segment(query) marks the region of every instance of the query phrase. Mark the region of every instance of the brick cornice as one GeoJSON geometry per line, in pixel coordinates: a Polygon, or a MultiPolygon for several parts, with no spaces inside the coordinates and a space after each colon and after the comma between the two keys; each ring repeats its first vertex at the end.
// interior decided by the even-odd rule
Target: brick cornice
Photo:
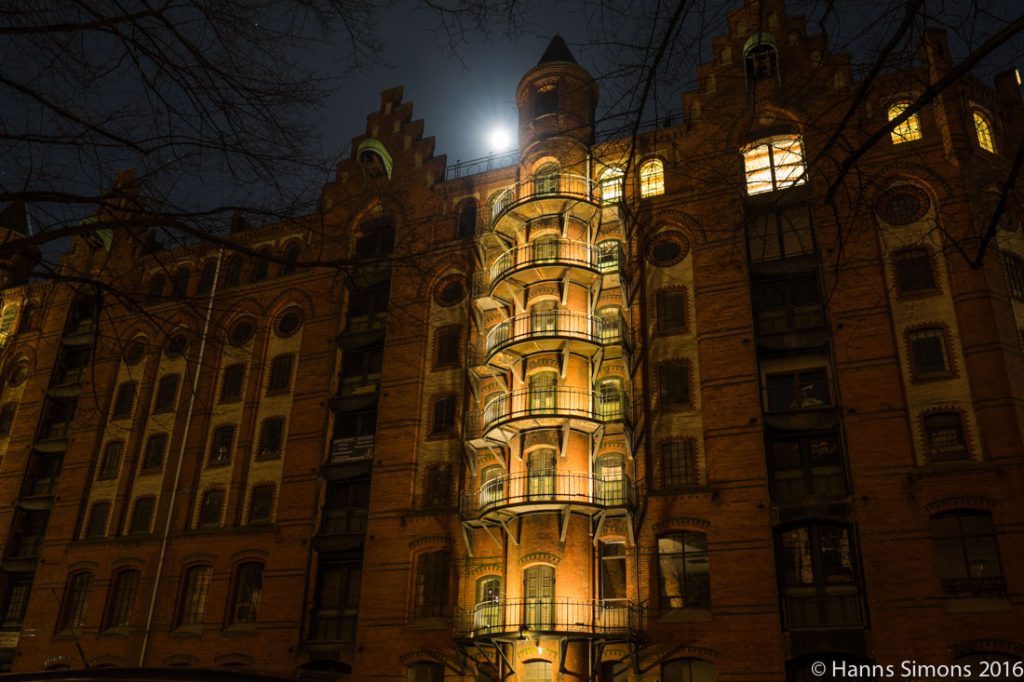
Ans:
{"type": "Polygon", "coordinates": [[[529,563],[547,563],[556,565],[561,561],[561,557],[552,553],[546,552],[533,552],[521,557],[518,562],[521,567],[529,563]]]}

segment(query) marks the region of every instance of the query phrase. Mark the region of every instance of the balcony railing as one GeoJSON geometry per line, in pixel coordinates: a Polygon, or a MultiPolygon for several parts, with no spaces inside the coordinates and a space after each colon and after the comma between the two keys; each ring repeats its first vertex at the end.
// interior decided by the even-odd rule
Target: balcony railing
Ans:
{"type": "Polygon", "coordinates": [[[487,430],[510,420],[534,417],[574,417],[603,422],[619,421],[628,418],[625,396],[620,392],[611,393],[559,387],[545,387],[532,389],[523,389],[500,395],[490,400],[484,408],[483,427],[487,430]]]}
{"type": "Polygon", "coordinates": [[[535,241],[513,247],[496,258],[489,270],[489,281],[493,284],[510,272],[529,267],[539,267],[547,265],[571,265],[607,273],[617,271],[621,260],[621,250],[616,244],[614,248],[600,247],[579,241],[564,239],[552,239],[535,241]]]}
{"type": "Polygon", "coordinates": [[[574,338],[597,344],[617,344],[622,342],[625,325],[621,315],[613,317],[597,316],[580,313],[560,311],[543,311],[525,315],[518,315],[502,322],[489,330],[486,340],[486,350],[488,355],[502,348],[521,341],[538,338],[574,338]]]}
{"type": "Polygon", "coordinates": [[[477,637],[514,632],[584,633],[627,637],[638,634],[643,628],[642,610],[636,605],[628,600],[580,600],[556,597],[504,599],[483,602],[468,609],[457,609],[455,616],[456,635],[463,637],[477,637]]]}
{"type": "Polygon", "coordinates": [[[557,473],[549,468],[510,476],[503,476],[489,480],[483,483],[478,494],[470,493],[463,497],[462,513],[465,518],[474,518],[492,509],[520,505],[527,506],[547,504],[578,504],[599,507],[636,507],[636,490],[630,478],[621,474],[617,477],[603,477],[588,473],[557,473]]]}
{"type": "Polygon", "coordinates": [[[559,173],[533,177],[510,186],[500,193],[491,204],[492,225],[506,212],[515,206],[526,201],[554,197],[576,197],[597,204],[599,200],[598,195],[598,183],[586,177],[578,175],[559,173]]]}
{"type": "Polygon", "coordinates": [[[823,595],[815,594],[785,594],[784,601],[787,623],[790,628],[826,627],[841,627],[860,626],[864,624],[864,616],[860,594],[852,590],[848,592],[837,593],[835,592],[823,595]]]}

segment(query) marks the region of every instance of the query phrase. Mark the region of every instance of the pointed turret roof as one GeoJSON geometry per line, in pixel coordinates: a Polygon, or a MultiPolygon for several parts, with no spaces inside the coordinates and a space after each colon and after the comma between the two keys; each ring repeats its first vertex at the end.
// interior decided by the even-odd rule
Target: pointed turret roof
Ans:
{"type": "Polygon", "coordinates": [[[538,66],[542,64],[554,62],[566,62],[576,64],[577,63],[565,41],[558,33],[550,40],[550,42],[538,63],[538,66]]]}

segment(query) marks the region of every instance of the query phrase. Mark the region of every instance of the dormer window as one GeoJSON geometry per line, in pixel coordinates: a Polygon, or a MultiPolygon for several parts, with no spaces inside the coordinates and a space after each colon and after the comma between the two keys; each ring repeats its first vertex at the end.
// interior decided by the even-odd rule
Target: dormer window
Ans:
{"type": "MultiPolygon", "coordinates": [[[[891,139],[893,144],[897,144],[917,140],[922,138],[922,132],[918,115],[914,113],[905,120],[896,126],[891,132],[891,139]]],[[[910,105],[910,102],[903,101],[892,104],[887,111],[887,119],[891,121],[903,114],[910,105]]]]}
{"type": "Polygon", "coordinates": [[[779,74],[778,63],[778,52],[775,41],[769,33],[756,33],[748,40],[744,50],[746,78],[748,87],[752,87],[759,81],[773,79],[777,79],[779,74]]]}

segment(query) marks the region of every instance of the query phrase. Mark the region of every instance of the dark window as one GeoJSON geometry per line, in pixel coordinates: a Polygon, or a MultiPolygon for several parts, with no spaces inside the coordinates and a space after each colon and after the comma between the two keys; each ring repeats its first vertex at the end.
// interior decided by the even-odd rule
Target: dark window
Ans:
{"type": "Polygon", "coordinates": [[[178,334],[169,340],[165,349],[165,352],[168,357],[174,358],[179,357],[184,354],[188,346],[188,338],[183,334],[178,334]]]}
{"type": "Polygon", "coordinates": [[[457,275],[444,278],[439,285],[435,288],[434,295],[435,302],[439,305],[445,307],[451,307],[457,304],[463,300],[467,292],[465,283],[462,277],[457,275]]]}
{"type": "Polygon", "coordinates": [[[158,384],[157,392],[154,404],[154,412],[161,412],[173,410],[177,393],[180,375],[176,374],[162,376],[158,384]]]}
{"type": "Polygon", "coordinates": [[[197,295],[207,294],[212,290],[217,268],[217,263],[211,260],[205,263],[201,272],[200,279],[196,290],[197,295]]]}
{"type": "Polygon", "coordinates": [[[18,510],[13,527],[14,538],[9,542],[9,550],[11,558],[29,558],[38,556],[48,520],[48,511],[32,511],[18,510]]]}
{"type": "Polygon", "coordinates": [[[1008,253],[1003,254],[1004,265],[1008,281],[1009,292],[1012,297],[1018,299],[1024,299],[1024,259],[1014,254],[1008,253]]]}
{"type": "Polygon", "coordinates": [[[20,323],[18,329],[18,333],[32,331],[36,320],[36,314],[37,306],[31,302],[25,305],[22,311],[20,323]]]}
{"type": "Polygon", "coordinates": [[[363,436],[374,436],[376,428],[377,413],[375,409],[369,411],[345,413],[336,415],[334,434],[334,439],[355,438],[363,436]]]}
{"type": "Polygon", "coordinates": [[[185,297],[188,292],[188,285],[191,273],[188,267],[179,267],[174,274],[172,282],[172,289],[175,296],[181,298],[185,297]]]}
{"type": "Polygon", "coordinates": [[[713,664],[702,660],[686,658],[668,661],[661,665],[661,682],[716,682],[716,672],[713,664]]]}
{"type": "Polygon", "coordinates": [[[707,539],[704,533],[686,531],[662,536],[658,538],[658,547],[660,598],[661,609],[692,608],[709,608],[710,602],[709,566],[707,551],[707,539]]]}
{"type": "MultiPolygon", "coordinates": [[[[808,208],[800,208],[783,211],[768,211],[750,218],[748,222],[748,250],[751,261],[758,262],[775,260],[813,252],[814,248],[811,226],[811,217],[808,208]]],[[[793,183],[793,178],[785,182],[793,183]]]]}
{"type": "Polygon", "coordinates": [[[374,258],[380,258],[390,255],[394,249],[395,229],[388,219],[378,219],[362,224],[359,229],[360,234],[355,245],[355,257],[359,259],[374,258]]]}
{"type": "Polygon", "coordinates": [[[148,306],[160,302],[163,298],[166,285],[166,276],[162,274],[157,274],[151,278],[147,291],[145,302],[148,306]]]}
{"type": "Polygon", "coordinates": [[[111,417],[115,419],[128,417],[131,413],[134,402],[136,390],[137,382],[126,382],[119,385],[112,410],[111,417]]]}
{"type": "Polygon", "coordinates": [[[758,44],[747,51],[745,60],[747,81],[750,86],[760,80],[774,78],[778,70],[778,58],[776,50],[769,44],[758,44]]]}
{"type": "Polygon", "coordinates": [[[269,272],[269,266],[270,262],[268,258],[268,254],[264,251],[262,251],[256,255],[253,264],[253,269],[251,275],[251,282],[257,282],[267,279],[269,272]]]}
{"type": "Polygon", "coordinates": [[[899,293],[904,294],[935,290],[936,286],[931,257],[927,249],[923,248],[912,248],[901,251],[894,256],[894,261],[897,284],[899,293]]]}
{"type": "Polygon", "coordinates": [[[662,408],[682,407],[688,405],[690,401],[689,370],[688,362],[683,361],[670,361],[659,364],[659,386],[660,404],[662,408]]]}
{"type": "Polygon", "coordinates": [[[177,622],[177,626],[201,625],[204,617],[207,596],[211,580],[212,568],[207,565],[199,565],[188,568],[184,575],[182,586],[182,590],[177,622]]]}
{"type": "Polygon", "coordinates": [[[779,571],[783,587],[783,609],[787,626],[791,628],[833,626],[857,626],[863,623],[859,585],[859,575],[850,527],[838,524],[817,523],[795,527],[781,532],[779,536],[779,571]]]}
{"type": "Polygon", "coordinates": [[[7,584],[4,596],[1,625],[6,629],[15,629],[21,625],[27,605],[32,582],[32,574],[15,574],[7,575],[7,584]]]}
{"type": "Polygon", "coordinates": [[[103,623],[103,629],[124,628],[130,626],[140,575],[139,570],[130,569],[119,571],[113,576],[107,608],[103,623]]]}
{"type": "Polygon", "coordinates": [[[940,328],[926,328],[909,332],[907,336],[914,378],[921,378],[930,375],[939,375],[948,374],[950,370],[950,365],[946,349],[944,329],[940,328]]]}
{"type": "Polygon", "coordinates": [[[280,274],[284,276],[295,274],[296,266],[300,254],[301,244],[297,241],[293,241],[285,248],[284,257],[285,263],[282,265],[280,274]]]}
{"type": "Polygon", "coordinates": [[[232,445],[234,440],[235,428],[233,425],[223,425],[216,428],[213,433],[211,441],[211,448],[209,461],[210,465],[224,465],[230,463],[232,445]]]}
{"type": "Polygon", "coordinates": [[[17,405],[15,403],[11,402],[3,405],[0,409],[0,437],[9,435],[12,429],[17,405]]]}
{"type": "Polygon", "coordinates": [[[34,453],[29,463],[28,472],[23,490],[26,497],[47,496],[53,494],[60,471],[63,457],[61,453],[34,453]]]}
{"type": "Polygon", "coordinates": [[[543,90],[538,91],[535,98],[535,107],[534,116],[538,117],[543,115],[557,113],[558,109],[558,88],[551,86],[543,90]]]}
{"type": "Polygon", "coordinates": [[[657,327],[659,332],[669,332],[686,330],[686,295],[684,291],[660,291],[656,293],[657,315],[657,327]]]}
{"type": "Polygon", "coordinates": [[[354,287],[349,290],[346,331],[350,331],[368,326],[372,326],[367,318],[375,319],[385,317],[387,312],[390,292],[390,282],[386,280],[375,285],[364,287],[354,287]]]}
{"type": "Polygon", "coordinates": [[[755,298],[757,314],[758,333],[764,335],[816,329],[823,327],[824,318],[817,276],[813,273],[804,273],[779,280],[759,281],[755,283],[755,298]]]}
{"type": "Polygon", "coordinates": [[[146,470],[161,469],[168,438],[167,434],[155,434],[149,438],[144,456],[142,468],[146,470]]]}
{"type": "Polygon", "coordinates": [[[140,534],[147,534],[150,532],[151,522],[155,506],[156,497],[141,497],[136,500],[133,511],[129,527],[129,534],[133,535],[140,534]]]}
{"type": "Polygon", "coordinates": [[[294,356],[289,354],[275,356],[271,363],[267,391],[268,394],[287,392],[290,387],[293,361],[294,356]]]}
{"type": "Polygon", "coordinates": [[[424,504],[425,508],[444,508],[451,505],[451,468],[446,465],[431,466],[427,471],[424,504]]]}
{"type": "Polygon", "coordinates": [[[433,409],[431,434],[437,434],[445,433],[454,429],[455,423],[456,396],[447,396],[438,398],[434,402],[433,409]]]}
{"type": "Polygon", "coordinates": [[[275,490],[275,486],[271,484],[255,486],[252,490],[249,513],[249,524],[257,524],[266,523],[271,522],[275,490]]]}
{"type": "Polygon", "coordinates": [[[664,442],[661,449],[662,479],[663,485],[667,487],[684,486],[693,486],[699,483],[695,442],[691,439],[664,442]]]}
{"type": "Polygon", "coordinates": [[[228,339],[231,344],[235,346],[244,346],[253,336],[255,332],[255,324],[252,318],[244,317],[232,325],[228,335],[228,339]]]}
{"type": "Polygon", "coordinates": [[[282,337],[288,337],[298,331],[302,324],[303,320],[301,311],[296,308],[290,308],[281,314],[277,321],[275,328],[276,333],[282,337]]]}
{"type": "Polygon", "coordinates": [[[813,368],[784,373],[766,375],[766,386],[769,411],[775,412],[799,410],[831,405],[831,399],[827,379],[827,374],[825,368],[813,368]]]}
{"type": "Polygon", "coordinates": [[[370,483],[366,480],[355,480],[357,481],[333,482],[328,484],[320,534],[325,535],[362,535],[366,529],[369,505],[370,483]]]}
{"type": "Polygon", "coordinates": [[[80,382],[89,364],[91,357],[91,348],[87,346],[65,347],[61,353],[60,359],[54,379],[54,385],[65,385],[76,384],[80,382]]]}
{"type": "Polygon", "coordinates": [[[241,400],[242,391],[245,368],[245,364],[233,364],[224,369],[221,387],[220,398],[220,403],[236,402],[241,400]]]}
{"type": "Polygon", "coordinates": [[[98,478],[102,480],[115,478],[118,473],[123,450],[124,443],[120,441],[112,441],[107,444],[104,450],[99,469],[98,478]]]}
{"type": "Polygon", "coordinates": [[[923,420],[928,456],[928,461],[935,462],[961,460],[968,458],[968,450],[965,438],[961,415],[955,412],[933,413],[925,416],[923,420]]]}
{"type": "Polygon", "coordinates": [[[124,363],[130,366],[135,366],[144,358],[147,350],[146,343],[144,338],[139,338],[132,341],[125,350],[124,355],[124,363]]]}
{"type": "Polygon", "coordinates": [[[450,552],[443,550],[421,553],[416,563],[415,581],[414,612],[414,617],[435,617],[447,615],[449,599],[449,587],[451,572],[450,552]]]}
{"type": "Polygon", "coordinates": [[[200,505],[198,522],[197,526],[201,528],[220,525],[222,509],[225,495],[223,489],[213,489],[205,492],[202,497],[200,505]]]}
{"type": "Polygon", "coordinates": [[[234,255],[229,258],[225,268],[225,274],[223,282],[223,289],[229,289],[234,288],[240,284],[241,280],[243,265],[242,257],[239,255],[234,255]]]}
{"type": "Polygon", "coordinates": [[[1001,596],[1006,593],[992,518],[987,512],[959,510],[933,516],[931,523],[938,569],[943,594],[948,597],[984,597],[1001,596]]]}
{"type": "Polygon", "coordinates": [[[57,631],[60,632],[82,628],[84,625],[87,601],[93,578],[92,573],[76,573],[69,577],[65,590],[57,631]]]}
{"type": "Polygon", "coordinates": [[[462,239],[471,237],[475,234],[477,219],[477,209],[476,202],[470,198],[462,202],[459,207],[457,233],[457,238],[462,239]]]}
{"type": "Polygon", "coordinates": [[[458,325],[453,325],[440,328],[436,333],[436,365],[439,367],[454,367],[461,365],[459,356],[461,335],[461,327],[458,325]]]}
{"type": "Polygon", "coordinates": [[[320,641],[353,642],[355,635],[360,593],[362,565],[355,563],[329,563],[325,562],[318,565],[316,590],[312,629],[312,639],[320,641]]]}
{"type": "Polygon", "coordinates": [[[254,562],[240,564],[236,573],[235,585],[229,617],[231,624],[248,624],[256,622],[262,590],[263,564],[254,562]]]}
{"type": "Polygon", "coordinates": [[[275,459],[281,456],[283,443],[284,427],[284,417],[272,417],[264,420],[262,425],[259,449],[257,459],[275,459]]]}
{"type": "Polygon", "coordinates": [[[96,502],[92,504],[84,533],[84,537],[89,538],[97,538],[105,536],[107,521],[110,509],[110,502],[96,502]]]}
{"type": "Polygon", "coordinates": [[[843,462],[838,439],[833,433],[810,435],[796,437],[774,437],[768,442],[769,464],[772,474],[774,500],[779,504],[797,503],[814,497],[835,498],[846,494],[847,490],[843,462]]]}

